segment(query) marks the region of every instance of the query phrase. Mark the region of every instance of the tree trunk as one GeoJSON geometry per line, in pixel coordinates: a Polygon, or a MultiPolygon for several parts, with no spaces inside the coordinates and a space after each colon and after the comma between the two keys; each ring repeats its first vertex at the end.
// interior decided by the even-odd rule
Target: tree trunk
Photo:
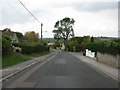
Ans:
{"type": "Polygon", "coordinates": [[[67,40],[64,40],[65,50],[66,52],[67,50],[67,40]]]}

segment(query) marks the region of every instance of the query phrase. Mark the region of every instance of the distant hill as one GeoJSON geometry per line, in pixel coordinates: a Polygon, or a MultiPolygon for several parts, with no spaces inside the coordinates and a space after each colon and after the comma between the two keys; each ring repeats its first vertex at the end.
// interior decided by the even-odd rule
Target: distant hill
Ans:
{"type": "Polygon", "coordinates": [[[42,39],[48,42],[49,41],[54,41],[54,38],[44,38],[42,39]]]}
{"type": "Polygon", "coordinates": [[[115,39],[119,39],[116,37],[98,37],[99,39],[103,41],[107,41],[115,39]]]}

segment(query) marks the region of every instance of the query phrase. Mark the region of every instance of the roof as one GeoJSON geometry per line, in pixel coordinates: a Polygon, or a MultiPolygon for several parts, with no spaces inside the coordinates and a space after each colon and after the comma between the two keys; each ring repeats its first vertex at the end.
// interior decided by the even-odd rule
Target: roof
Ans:
{"type": "Polygon", "coordinates": [[[14,35],[14,31],[13,33],[9,28],[5,28],[7,29],[2,30],[2,34],[9,35],[9,36],[13,36],[14,35]]]}

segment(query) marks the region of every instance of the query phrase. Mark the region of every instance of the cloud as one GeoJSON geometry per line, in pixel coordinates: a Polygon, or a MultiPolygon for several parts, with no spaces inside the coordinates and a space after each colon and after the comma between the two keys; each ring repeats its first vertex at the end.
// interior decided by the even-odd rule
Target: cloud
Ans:
{"type": "Polygon", "coordinates": [[[79,11],[83,11],[94,12],[98,12],[104,10],[113,9],[117,9],[118,7],[118,3],[116,2],[92,2],[88,3],[83,3],[75,4],[75,9],[79,11]]]}
{"type": "MultiPolygon", "coordinates": [[[[0,10],[2,17],[2,22],[5,26],[6,25],[21,24],[29,22],[31,22],[35,21],[33,18],[25,9],[19,2],[9,2],[11,1],[7,2],[8,1],[1,3],[0,6],[1,10],[0,10]]],[[[35,17],[39,14],[43,13],[45,11],[43,11],[39,9],[33,9],[35,10],[30,10],[32,14],[33,13],[35,17]]],[[[12,0],[14,1],[16,0],[12,0]]]]}
{"type": "MultiPolygon", "coordinates": [[[[54,25],[57,20],[60,20],[66,17],[74,18],[76,22],[75,23],[74,29],[76,37],[77,36],[89,35],[98,36],[117,36],[118,28],[118,21],[117,23],[118,18],[117,3],[113,2],[80,2],[81,0],[41,0],[21,0],[32,13],[37,17],[39,21],[43,23],[43,36],[46,37],[53,37],[53,35],[52,30],[54,29],[54,25]]],[[[3,10],[2,8],[2,15],[0,15],[0,19],[1,18],[3,17],[4,21],[2,26],[0,25],[1,28],[0,29],[9,28],[10,28],[14,31],[18,31],[24,33],[28,31],[33,31],[41,33],[40,32],[40,25],[24,8],[19,4],[18,0],[13,0],[14,2],[8,0],[15,10],[12,9],[9,5],[5,3],[5,6],[3,10]]]]}
{"type": "Polygon", "coordinates": [[[76,2],[78,3],[74,2],[73,3],[69,3],[65,4],[66,3],[57,5],[54,6],[61,8],[59,7],[72,7],[76,10],[80,12],[81,11],[94,12],[98,12],[104,10],[113,9],[117,9],[118,7],[118,2],[76,2]]]}

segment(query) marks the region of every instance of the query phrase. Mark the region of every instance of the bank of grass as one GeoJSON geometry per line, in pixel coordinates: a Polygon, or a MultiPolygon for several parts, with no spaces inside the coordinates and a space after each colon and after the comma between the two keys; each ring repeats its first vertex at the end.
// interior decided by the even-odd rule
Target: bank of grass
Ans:
{"type": "Polygon", "coordinates": [[[12,66],[16,64],[20,64],[19,63],[27,61],[31,59],[31,58],[19,53],[12,53],[6,56],[3,56],[2,59],[2,68],[6,68],[12,66]]]}
{"type": "MultiPolygon", "coordinates": [[[[2,57],[2,67],[3,69],[14,65],[17,64],[30,60],[31,60],[31,58],[25,55],[20,53],[14,53],[16,52],[12,53],[6,56],[2,57]]],[[[29,56],[38,57],[49,54],[50,53],[55,51],[50,50],[52,51],[48,52],[36,53],[34,53],[30,54],[29,56]]],[[[0,61],[0,63],[1,63],[1,62],[0,61]]]]}
{"type": "Polygon", "coordinates": [[[45,51],[47,52],[35,53],[30,54],[30,56],[37,57],[38,57],[49,54],[50,53],[51,53],[51,51],[49,52],[45,51]]]}

